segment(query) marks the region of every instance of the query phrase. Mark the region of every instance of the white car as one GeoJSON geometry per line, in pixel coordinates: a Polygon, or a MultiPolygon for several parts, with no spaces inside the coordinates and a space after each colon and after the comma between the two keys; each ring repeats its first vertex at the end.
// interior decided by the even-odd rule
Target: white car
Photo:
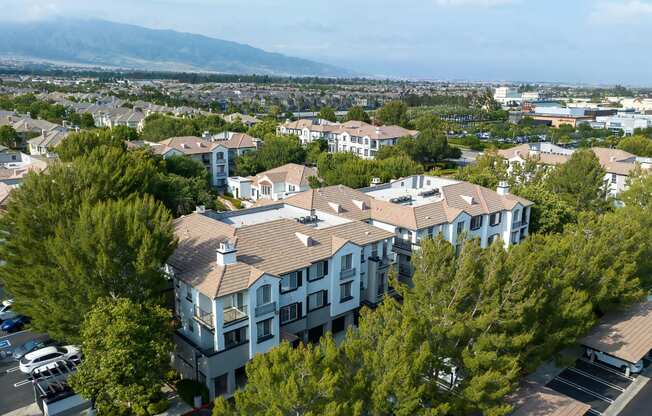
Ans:
{"type": "Polygon", "coordinates": [[[44,365],[61,360],[78,359],[81,357],[81,352],[79,348],[75,346],[69,345],[61,347],[54,346],[46,347],[26,354],[19,362],[19,368],[21,372],[29,374],[35,369],[44,365]]]}
{"type": "Polygon", "coordinates": [[[12,319],[18,316],[18,314],[12,309],[13,301],[14,300],[4,300],[6,301],[2,301],[2,303],[0,307],[0,322],[5,320],[12,319]]]}
{"type": "Polygon", "coordinates": [[[629,377],[632,373],[636,374],[641,372],[644,368],[644,364],[642,359],[637,362],[638,363],[633,364],[617,358],[607,354],[600,351],[594,350],[590,348],[586,348],[586,354],[591,362],[598,361],[620,369],[629,377]]]}

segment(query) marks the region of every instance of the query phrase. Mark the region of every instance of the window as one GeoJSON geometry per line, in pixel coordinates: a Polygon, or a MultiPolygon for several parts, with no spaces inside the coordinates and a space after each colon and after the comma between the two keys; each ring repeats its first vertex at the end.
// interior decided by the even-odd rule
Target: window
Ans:
{"type": "Polygon", "coordinates": [[[263,285],[257,289],[256,295],[257,303],[258,306],[267,304],[271,302],[271,286],[269,285],[263,285]]]}
{"type": "Polygon", "coordinates": [[[491,226],[495,226],[500,224],[502,219],[502,213],[500,212],[495,213],[491,214],[490,219],[490,224],[491,226]]]}
{"type": "Polygon", "coordinates": [[[264,195],[271,195],[271,186],[261,185],[261,194],[264,195]]]}
{"type": "Polygon", "coordinates": [[[321,308],[327,304],[327,293],[326,289],[321,291],[308,295],[308,311],[310,311],[321,308]]]}
{"type": "Polygon", "coordinates": [[[617,179],[617,174],[613,173],[612,173],[611,177],[611,181],[612,183],[616,183],[617,179]]]}
{"type": "Polygon", "coordinates": [[[244,388],[247,382],[246,369],[245,365],[241,367],[236,369],[234,373],[235,373],[235,378],[236,388],[240,388],[238,389],[244,388]]]}
{"type": "Polygon", "coordinates": [[[344,316],[337,318],[332,321],[331,330],[332,333],[335,334],[343,332],[345,329],[345,322],[346,324],[345,316],[344,316]]]}
{"type": "Polygon", "coordinates": [[[385,273],[379,273],[377,276],[377,295],[379,296],[383,294],[384,292],[385,277],[385,273]]]}
{"type": "Polygon", "coordinates": [[[522,212],[522,216],[521,220],[522,224],[527,224],[527,217],[529,209],[530,208],[524,208],[522,212]]]}
{"type": "Polygon", "coordinates": [[[328,261],[324,261],[322,262],[316,263],[311,266],[308,273],[308,280],[311,281],[319,280],[328,274],[328,261]]]}
{"type": "Polygon", "coordinates": [[[226,349],[231,348],[244,344],[248,341],[247,336],[247,332],[248,328],[246,325],[245,327],[239,328],[235,330],[229,331],[224,333],[225,347],[226,349]]]}
{"type": "MultiPolygon", "coordinates": [[[[378,247],[377,243],[372,243],[371,248],[371,257],[374,258],[378,257],[378,247]]],[[[364,256],[363,257],[364,259],[364,256]]]]}
{"type": "Polygon", "coordinates": [[[457,223],[457,234],[461,234],[464,231],[465,223],[464,221],[461,221],[457,223]]]}
{"type": "Polygon", "coordinates": [[[341,257],[341,271],[351,270],[352,268],[352,254],[348,254],[341,257]]]}
{"type": "Polygon", "coordinates": [[[494,242],[500,238],[500,234],[498,233],[489,236],[488,241],[488,245],[490,245],[494,243],[494,242]]]}
{"type": "Polygon", "coordinates": [[[216,159],[219,160],[224,160],[224,153],[222,152],[217,152],[216,155],[216,159]]]}
{"type": "Polygon", "coordinates": [[[214,384],[215,392],[216,396],[220,396],[225,394],[228,393],[228,373],[226,373],[214,378],[214,384]]]}
{"type": "Polygon", "coordinates": [[[192,290],[190,285],[186,285],[186,299],[191,302],[192,302],[192,290]]]}
{"type": "Polygon", "coordinates": [[[296,271],[283,276],[282,275],[280,289],[282,293],[286,293],[297,289],[301,285],[302,275],[302,271],[296,271]]]}
{"type": "Polygon", "coordinates": [[[295,185],[288,185],[288,191],[292,192],[295,191],[296,188],[295,185]]]}
{"type": "Polygon", "coordinates": [[[353,298],[352,293],[352,282],[347,282],[340,285],[340,302],[345,302],[352,299],[353,298]]]}
{"type": "Polygon", "coordinates": [[[280,323],[283,324],[291,322],[298,320],[301,316],[301,303],[296,303],[280,308],[280,323]]]}
{"type": "Polygon", "coordinates": [[[511,243],[513,244],[517,244],[519,241],[519,232],[517,231],[513,232],[512,231],[511,238],[511,243]]]}
{"type": "Polygon", "coordinates": [[[471,230],[476,230],[480,228],[481,228],[483,221],[483,217],[482,215],[478,215],[471,218],[470,227],[471,230]]]}
{"type": "Polygon", "coordinates": [[[189,319],[187,322],[187,328],[189,331],[190,332],[194,332],[194,326],[193,321],[189,319]]]}
{"type": "Polygon", "coordinates": [[[257,323],[257,339],[258,343],[263,342],[273,337],[272,330],[272,324],[273,318],[266,319],[268,320],[261,321],[257,323]]]}

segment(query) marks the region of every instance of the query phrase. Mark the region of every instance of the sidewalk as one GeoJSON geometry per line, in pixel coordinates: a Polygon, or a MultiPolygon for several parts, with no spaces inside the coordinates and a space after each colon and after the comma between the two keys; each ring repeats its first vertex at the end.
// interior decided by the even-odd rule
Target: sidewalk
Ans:
{"type": "Polygon", "coordinates": [[[43,416],[41,411],[36,403],[33,403],[29,405],[15,410],[5,414],[4,416],[43,416]]]}

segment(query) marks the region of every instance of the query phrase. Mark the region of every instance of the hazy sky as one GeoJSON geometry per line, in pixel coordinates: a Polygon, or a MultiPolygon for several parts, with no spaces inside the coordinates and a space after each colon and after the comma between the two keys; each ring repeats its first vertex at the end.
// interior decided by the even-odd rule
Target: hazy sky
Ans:
{"type": "Polygon", "coordinates": [[[652,84],[652,0],[42,0],[0,0],[0,19],[33,20],[56,16],[91,17],[157,28],[175,29],[245,43],[268,50],[335,64],[367,74],[438,79],[560,81],[596,83],[652,84]]]}

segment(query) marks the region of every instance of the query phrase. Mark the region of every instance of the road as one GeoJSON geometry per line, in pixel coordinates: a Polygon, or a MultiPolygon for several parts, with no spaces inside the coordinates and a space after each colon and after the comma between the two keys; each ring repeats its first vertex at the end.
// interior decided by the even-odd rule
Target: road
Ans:
{"type": "Polygon", "coordinates": [[[619,414],[619,416],[639,416],[652,414],[652,382],[648,382],[644,388],[640,391],[638,393],[619,414]]]}

